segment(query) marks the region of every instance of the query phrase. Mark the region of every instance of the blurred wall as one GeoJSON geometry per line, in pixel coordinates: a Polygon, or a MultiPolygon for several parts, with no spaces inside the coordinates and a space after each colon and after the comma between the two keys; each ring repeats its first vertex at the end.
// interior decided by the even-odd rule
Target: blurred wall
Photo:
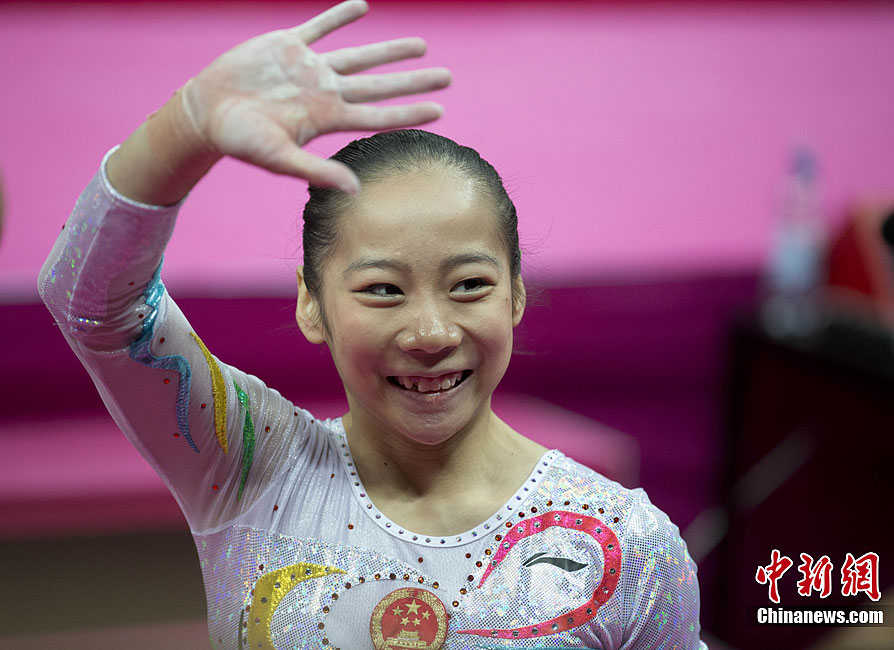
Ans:
{"type": "MultiPolygon", "coordinates": [[[[436,97],[447,106],[446,117],[431,128],[479,149],[503,173],[519,207],[530,272],[551,282],[696,270],[743,270],[762,262],[773,225],[775,186],[793,145],[804,141],[816,150],[825,175],[827,206],[833,219],[852,195],[894,191],[894,67],[894,5],[883,3],[760,3],[446,2],[374,2],[368,17],[319,43],[321,50],[402,35],[421,34],[431,45],[426,64],[450,66],[456,76],[454,86],[436,97]]],[[[7,190],[7,224],[0,250],[0,300],[34,299],[33,278],[67,213],[106,150],[119,141],[191,75],[229,46],[263,31],[297,24],[327,5],[319,2],[225,3],[13,3],[0,4],[0,89],[0,168],[7,190]]],[[[166,262],[168,286],[232,293],[288,293],[293,285],[292,267],[298,258],[296,215],[304,197],[302,184],[225,162],[194,193],[185,209],[166,262]]],[[[328,156],[351,137],[341,134],[318,140],[310,148],[328,156]]]]}

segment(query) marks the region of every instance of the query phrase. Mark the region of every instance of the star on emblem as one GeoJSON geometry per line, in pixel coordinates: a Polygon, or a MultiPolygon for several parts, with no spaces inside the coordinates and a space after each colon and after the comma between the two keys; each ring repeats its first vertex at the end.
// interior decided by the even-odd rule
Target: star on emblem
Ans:
{"type": "Polygon", "coordinates": [[[421,604],[414,599],[411,604],[407,605],[408,614],[417,614],[421,604]]]}

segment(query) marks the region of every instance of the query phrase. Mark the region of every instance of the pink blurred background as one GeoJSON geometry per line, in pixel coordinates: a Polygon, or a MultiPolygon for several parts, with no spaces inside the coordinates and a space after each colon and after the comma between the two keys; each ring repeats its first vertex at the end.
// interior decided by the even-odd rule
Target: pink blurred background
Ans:
{"type": "MultiPolygon", "coordinates": [[[[539,430],[530,431],[632,487],[641,485],[684,531],[701,514],[722,503],[730,460],[728,424],[731,322],[753,310],[778,219],[778,188],[796,146],[810,147],[819,162],[823,220],[834,233],[856,201],[894,195],[894,4],[870,2],[382,2],[362,21],[319,42],[322,50],[405,35],[421,35],[430,43],[425,64],[449,66],[456,82],[434,97],[446,106],[446,116],[428,128],[476,148],[500,170],[518,207],[531,301],[497,405],[539,430]],[[552,440],[547,422],[555,415],[574,436],[552,440]]],[[[78,577],[56,595],[51,616],[33,617],[3,585],[6,647],[70,647],[71,629],[200,619],[204,603],[182,518],[159,481],[120,436],[36,295],[37,273],[76,198],[106,152],[219,52],[260,32],[294,25],[329,5],[323,2],[7,2],[0,5],[0,171],[6,207],[0,247],[0,350],[6,406],[0,419],[0,550],[9,560],[1,567],[28,584],[33,565],[89,567],[101,589],[132,571],[148,584],[162,576],[157,599],[109,598],[103,615],[76,609],[78,577]]],[[[184,207],[165,261],[164,281],[211,348],[222,358],[330,416],[344,408],[338,379],[326,354],[303,343],[291,317],[295,265],[300,263],[300,215],[305,185],[224,160],[197,188],[184,207]]],[[[724,631],[717,604],[725,589],[716,556],[701,564],[708,631],[724,631]]],[[[342,133],[318,139],[309,148],[326,157],[355,136],[342,133]]],[[[783,647],[806,647],[798,638],[783,647]]]]}
{"type": "MultiPolygon", "coordinates": [[[[894,177],[894,130],[891,125],[894,84],[894,6],[887,3],[707,3],[499,2],[461,3],[374,2],[369,17],[319,43],[325,49],[404,34],[425,36],[430,45],[427,64],[450,66],[457,81],[438,97],[448,112],[432,129],[479,149],[505,176],[519,209],[530,254],[529,271],[551,283],[707,269],[721,273],[753,268],[764,260],[774,223],[775,185],[795,144],[813,147],[824,170],[828,219],[835,220],[853,196],[891,191],[894,177]]],[[[7,189],[7,225],[0,251],[0,272],[4,300],[34,300],[34,275],[70,206],[108,148],[119,141],[192,74],[229,46],[261,32],[295,24],[327,3],[61,3],[0,5],[0,51],[5,100],[0,107],[0,164],[7,189]]],[[[296,215],[304,197],[301,183],[225,162],[193,193],[170,249],[166,269],[169,286],[228,292],[290,292],[296,257],[296,215]]],[[[327,156],[349,140],[348,134],[315,141],[311,148],[327,156]]]]}

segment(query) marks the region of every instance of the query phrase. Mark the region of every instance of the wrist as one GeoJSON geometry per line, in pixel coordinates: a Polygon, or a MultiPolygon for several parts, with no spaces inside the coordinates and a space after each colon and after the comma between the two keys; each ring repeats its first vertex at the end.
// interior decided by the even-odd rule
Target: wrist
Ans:
{"type": "Polygon", "coordinates": [[[157,111],[148,117],[145,124],[146,140],[157,162],[173,176],[199,181],[222,156],[203,136],[185,102],[185,91],[191,81],[183,88],[178,89],[170,99],[157,111]]]}
{"type": "Polygon", "coordinates": [[[182,102],[182,91],[178,90],[171,99],[142,123],[110,158],[106,167],[108,179],[117,191],[123,195],[139,202],[155,205],[171,205],[183,199],[195,185],[221,157],[201,135],[191,120],[182,102]]]}

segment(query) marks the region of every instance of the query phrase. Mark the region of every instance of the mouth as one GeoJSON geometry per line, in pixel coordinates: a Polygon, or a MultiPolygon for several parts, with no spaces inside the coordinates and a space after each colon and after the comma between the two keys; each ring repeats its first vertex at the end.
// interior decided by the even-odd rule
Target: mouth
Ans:
{"type": "Polygon", "coordinates": [[[403,390],[425,394],[441,393],[445,393],[455,389],[461,384],[472,374],[472,370],[467,369],[462,371],[448,373],[435,377],[407,376],[388,376],[387,379],[391,384],[403,390]]]}

